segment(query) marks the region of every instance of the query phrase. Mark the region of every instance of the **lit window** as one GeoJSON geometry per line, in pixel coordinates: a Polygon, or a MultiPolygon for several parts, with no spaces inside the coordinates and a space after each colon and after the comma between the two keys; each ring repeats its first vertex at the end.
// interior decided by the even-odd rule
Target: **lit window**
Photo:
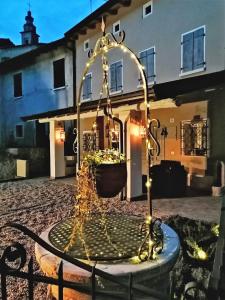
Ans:
{"type": "Polygon", "coordinates": [[[23,125],[16,125],[15,134],[16,138],[23,138],[24,134],[23,129],[23,125]]]}
{"type": "Polygon", "coordinates": [[[202,28],[199,28],[189,32],[182,35],[181,48],[182,61],[181,72],[184,73],[192,71],[201,71],[205,69],[205,27],[200,27],[202,28]]]}
{"type": "Polygon", "coordinates": [[[198,115],[194,116],[193,120],[183,121],[182,120],[181,127],[181,147],[182,153],[183,155],[198,156],[207,156],[208,146],[208,124],[207,119],[203,119],[198,115]]]}
{"type": "Polygon", "coordinates": [[[144,18],[150,15],[151,13],[152,15],[152,9],[153,9],[152,5],[152,1],[153,0],[149,1],[145,4],[143,6],[143,18],[144,18]]]}
{"type": "Polygon", "coordinates": [[[14,97],[21,97],[22,95],[22,73],[19,73],[15,74],[13,78],[14,80],[14,97]]]}
{"type": "MultiPolygon", "coordinates": [[[[140,52],[140,58],[139,58],[142,65],[143,65],[147,80],[148,83],[153,82],[154,82],[155,78],[155,48],[153,47],[144,51],[140,52]]],[[[142,80],[140,78],[140,84],[142,80]]]]}
{"type": "Polygon", "coordinates": [[[99,134],[97,130],[97,132],[89,131],[83,131],[83,151],[87,152],[99,150],[99,134]]]}
{"type": "Polygon", "coordinates": [[[92,92],[92,74],[90,73],[88,74],[87,74],[83,83],[83,100],[89,100],[91,98],[92,92]]]}
{"type": "Polygon", "coordinates": [[[110,91],[113,92],[122,91],[123,85],[122,78],[122,74],[123,68],[122,61],[118,61],[110,65],[110,91]]]}
{"type": "Polygon", "coordinates": [[[117,21],[117,22],[113,24],[113,34],[116,34],[120,32],[120,21],[117,21]]]}
{"type": "Polygon", "coordinates": [[[84,41],[84,51],[88,51],[89,49],[89,40],[85,40],[87,41],[84,41]]]}
{"type": "Polygon", "coordinates": [[[54,86],[55,90],[57,88],[64,87],[65,85],[65,63],[64,59],[60,59],[58,60],[53,62],[54,80],[54,86]]]}

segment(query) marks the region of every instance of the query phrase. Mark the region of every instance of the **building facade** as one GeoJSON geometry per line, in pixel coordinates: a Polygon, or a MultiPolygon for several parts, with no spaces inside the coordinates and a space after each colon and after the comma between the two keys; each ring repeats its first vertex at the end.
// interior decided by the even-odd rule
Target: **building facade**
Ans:
{"type": "Polygon", "coordinates": [[[41,124],[36,120],[32,120],[28,122],[23,121],[23,117],[39,113],[44,113],[73,106],[73,65],[72,61],[73,53],[73,49],[68,46],[64,38],[48,44],[39,44],[35,26],[33,24],[33,19],[30,12],[28,13],[22,34],[22,45],[16,47],[12,44],[5,47],[0,50],[1,57],[0,68],[0,101],[1,105],[0,132],[0,144],[2,148],[15,148],[14,152],[26,159],[30,159],[31,153],[38,152],[34,149],[40,149],[42,154],[43,151],[49,154],[49,128],[48,124],[41,124]],[[25,154],[21,149],[26,149],[25,154]]]}
{"type": "MultiPolygon", "coordinates": [[[[64,169],[65,143],[56,139],[56,132],[65,127],[66,122],[75,121],[77,117],[75,103],[83,76],[83,71],[87,61],[89,51],[94,47],[97,40],[102,34],[101,27],[103,17],[106,24],[106,32],[111,32],[119,41],[121,30],[126,34],[124,43],[137,55],[145,70],[149,86],[149,96],[151,100],[151,117],[160,120],[160,128],[152,128],[161,147],[160,155],[154,158],[154,163],[158,164],[163,160],[180,161],[192,176],[194,185],[194,178],[201,178],[200,183],[204,188],[208,188],[212,183],[213,172],[216,160],[225,161],[225,141],[224,137],[225,121],[222,114],[225,110],[224,97],[224,48],[225,44],[224,25],[225,2],[221,0],[214,2],[207,0],[191,0],[185,1],[153,0],[149,1],[143,0],[110,0],[74,27],[65,33],[66,44],[73,42],[71,46],[76,52],[72,63],[64,67],[71,84],[71,91],[63,98],[55,96],[62,92],[68,92],[67,88],[62,91],[51,90],[49,96],[50,101],[35,102],[29,112],[20,109],[23,120],[29,121],[38,119],[40,124],[49,123],[50,135],[51,177],[60,177],[66,174],[64,169]]],[[[124,130],[124,138],[123,143],[128,160],[128,188],[127,195],[128,199],[137,198],[142,195],[142,175],[146,175],[147,169],[145,158],[145,141],[142,134],[134,134],[136,126],[142,127],[144,110],[142,84],[139,71],[127,53],[116,50],[107,52],[109,64],[109,86],[114,115],[123,122],[124,130]]],[[[102,67],[99,59],[89,70],[83,85],[81,110],[82,152],[90,150],[92,141],[92,126],[96,117],[96,109],[100,96],[100,89],[102,82],[102,67]]],[[[105,98],[99,113],[98,125],[103,133],[98,143],[98,147],[107,149],[109,131],[107,127],[107,119],[104,114],[105,98]]],[[[53,84],[50,64],[45,74],[50,88],[53,84]]],[[[39,58],[41,62],[52,50],[48,51],[39,58]]],[[[31,81],[36,82],[37,78],[31,81]]]]}
{"type": "MultiPolygon", "coordinates": [[[[194,179],[201,178],[199,185],[207,189],[212,183],[213,170],[217,160],[225,161],[224,152],[225,143],[223,133],[225,122],[221,115],[224,110],[224,48],[225,40],[221,33],[224,29],[224,1],[213,2],[204,0],[196,1],[139,1],[109,1],[98,10],[66,33],[66,38],[74,38],[76,44],[77,62],[76,66],[77,94],[83,75],[84,68],[88,59],[88,53],[94,46],[101,34],[101,18],[104,17],[106,22],[106,32],[112,32],[116,38],[120,38],[119,32],[123,30],[126,34],[125,43],[139,58],[144,67],[149,85],[149,94],[153,101],[151,105],[151,117],[159,119],[161,126],[155,133],[160,144],[161,148],[160,156],[155,158],[155,164],[163,160],[173,160],[180,161],[192,176],[194,185],[194,179]]],[[[143,106],[140,104],[143,100],[139,71],[128,56],[120,51],[114,50],[107,54],[109,62],[109,75],[110,95],[114,108],[114,114],[126,124],[128,133],[125,142],[127,151],[129,176],[128,180],[130,189],[128,198],[136,198],[142,194],[141,183],[137,179],[146,173],[145,148],[145,142],[139,135],[139,139],[132,137],[132,114],[140,111],[143,116],[143,106]]],[[[97,62],[90,69],[83,86],[81,111],[83,138],[91,129],[96,116],[92,109],[96,106],[100,96],[100,88],[102,81],[101,63],[97,62]]],[[[104,123],[104,137],[108,134],[104,123]]],[[[106,138],[103,147],[107,147],[106,138]]],[[[87,146],[82,144],[83,150],[87,146]]]]}

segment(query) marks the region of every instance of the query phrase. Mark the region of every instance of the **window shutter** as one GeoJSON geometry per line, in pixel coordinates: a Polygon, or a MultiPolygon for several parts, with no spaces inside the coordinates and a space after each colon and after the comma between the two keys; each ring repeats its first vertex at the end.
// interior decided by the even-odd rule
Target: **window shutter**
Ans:
{"type": "Polygon", "coordinates": [[[194,32],[194,56],[193,69],[197,69],[203,67],[204,67],[205,63],[204,58],[204,40],[205,36],[204,32],[204,28],[200,28],[194,32]]]}
{"type": "Polygon", "coordinates": [[[87,76],[86,76],[84,81],[83,84],[83,99],[87,99],[88,97],[88,92],[87,87],[88,89],[87,80],[87,76]]]}
{"type": "Polygon", "coordinates": [[[92,93],[91,90],[91,80],[92,78],[90,73],[87,78],[87,98],[90,98],[92,93]]]}
{"type": "Polygon", "coordinates": [[[154,50],[153,48],[148,50],[147,51],[147,74],[148,82],[149,82],[153,81],[155,76],[154,63],[154,50]]]}
{"type": "MultiPolygon", "coordinates": [[[[145,67],[144,71],[146,75],[146,79],[148,77],[147,70],[147,55],[146,51],[144,51],[140,53],[140,63],[143,64],[141,65],[145,67]]],[[[142,80],[141,75],[139,80],[140,84],[142,84],[142,80]]]]}
{"type": "Polygon", "coordinates": [[[110,68],[110,82],[111,92],[117,91],[116,90],[116,64],[112,64],[110,68]]]}
{"type": "Polygon", "coordinates": [[[120,62],[119,61],[116,65],[116,77],[117,81],[116,79],[117,83],[116,81],[117,85],[117,89],[116,90],[118,91],[122,89],[122,63],[120,62]]]}
{"type": "Polygon", "coordinates": [[[193,33],[188,33],[183,36],[183,44],[182,42],[183,48],[183,66],[182,71],[185,72],[189,71],[193,69],[193,33]]]}

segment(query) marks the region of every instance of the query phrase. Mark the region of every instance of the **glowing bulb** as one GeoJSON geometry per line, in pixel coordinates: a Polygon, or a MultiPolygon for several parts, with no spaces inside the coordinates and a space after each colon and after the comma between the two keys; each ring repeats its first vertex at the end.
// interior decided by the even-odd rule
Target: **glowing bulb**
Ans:
{"type": "Polygon", "coordinates": [[[90,65],[90,63],[86,63],[86,66],[89,67],[90,65]]]}
{"type": "Polygon", "coordinates": [[[139,264],[141,261],[138,256],[135,256],[131,258],[131,263],[135,264],[139,264]]]}
{"type": "Polygon", "coordinates": [[[136,57],[132,52],[131,57],[133,59],[137,58],[136,57]]]}
{"type": "MultiPolygon", "coordinates": [[[[151,223],[152,217],[150,215],[146,217],[146,224],[150,224],[151,223]]],[[[146,184],[147,184],[147,183],[146,182],[146,184]]]]}
{"type": "Polygon", "coordinates": [[[207,254],[203,249],[199,248],[197,251],[197,255],[200,260],[206,260],[207,258],[207,254]]]}
{"type": "Polygon", "coordinates": [[[151,186],[151,182],[149,181],[147,181],[145,185],[146,185],[147,188],[150,188],[151,186]]]}
{"type": "Polygon", "coordinates": [[[154,244],[155,243],[151,240],[149,240],[149,245],[151,248],[154,244]]]}

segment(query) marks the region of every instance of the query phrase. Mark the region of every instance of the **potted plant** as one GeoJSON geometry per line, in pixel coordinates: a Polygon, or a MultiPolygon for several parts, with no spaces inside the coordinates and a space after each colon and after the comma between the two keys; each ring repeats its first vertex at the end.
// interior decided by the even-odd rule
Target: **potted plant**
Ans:
{"type": "Polygon", "coordinates": [[[127,178],[127,172],[125,155],[120,153],[118,150],[112,149],[108,149],[104,150],[100,150],[89,153],[85,158],[85,160],[89,165],[92,172],[95,178],[96,184],[96,189],[97,193],[100,197],[107,198],[115,197],[123,188],[125,186],[127,178]]]}
{"type": "Polygon", "coordinates": [[[214,179],[212,189],[212,195],[216,197],[221,195],[221,171],[222,169],[221,162],[217,160],[216,165],[216,167],[214,179]]]}

